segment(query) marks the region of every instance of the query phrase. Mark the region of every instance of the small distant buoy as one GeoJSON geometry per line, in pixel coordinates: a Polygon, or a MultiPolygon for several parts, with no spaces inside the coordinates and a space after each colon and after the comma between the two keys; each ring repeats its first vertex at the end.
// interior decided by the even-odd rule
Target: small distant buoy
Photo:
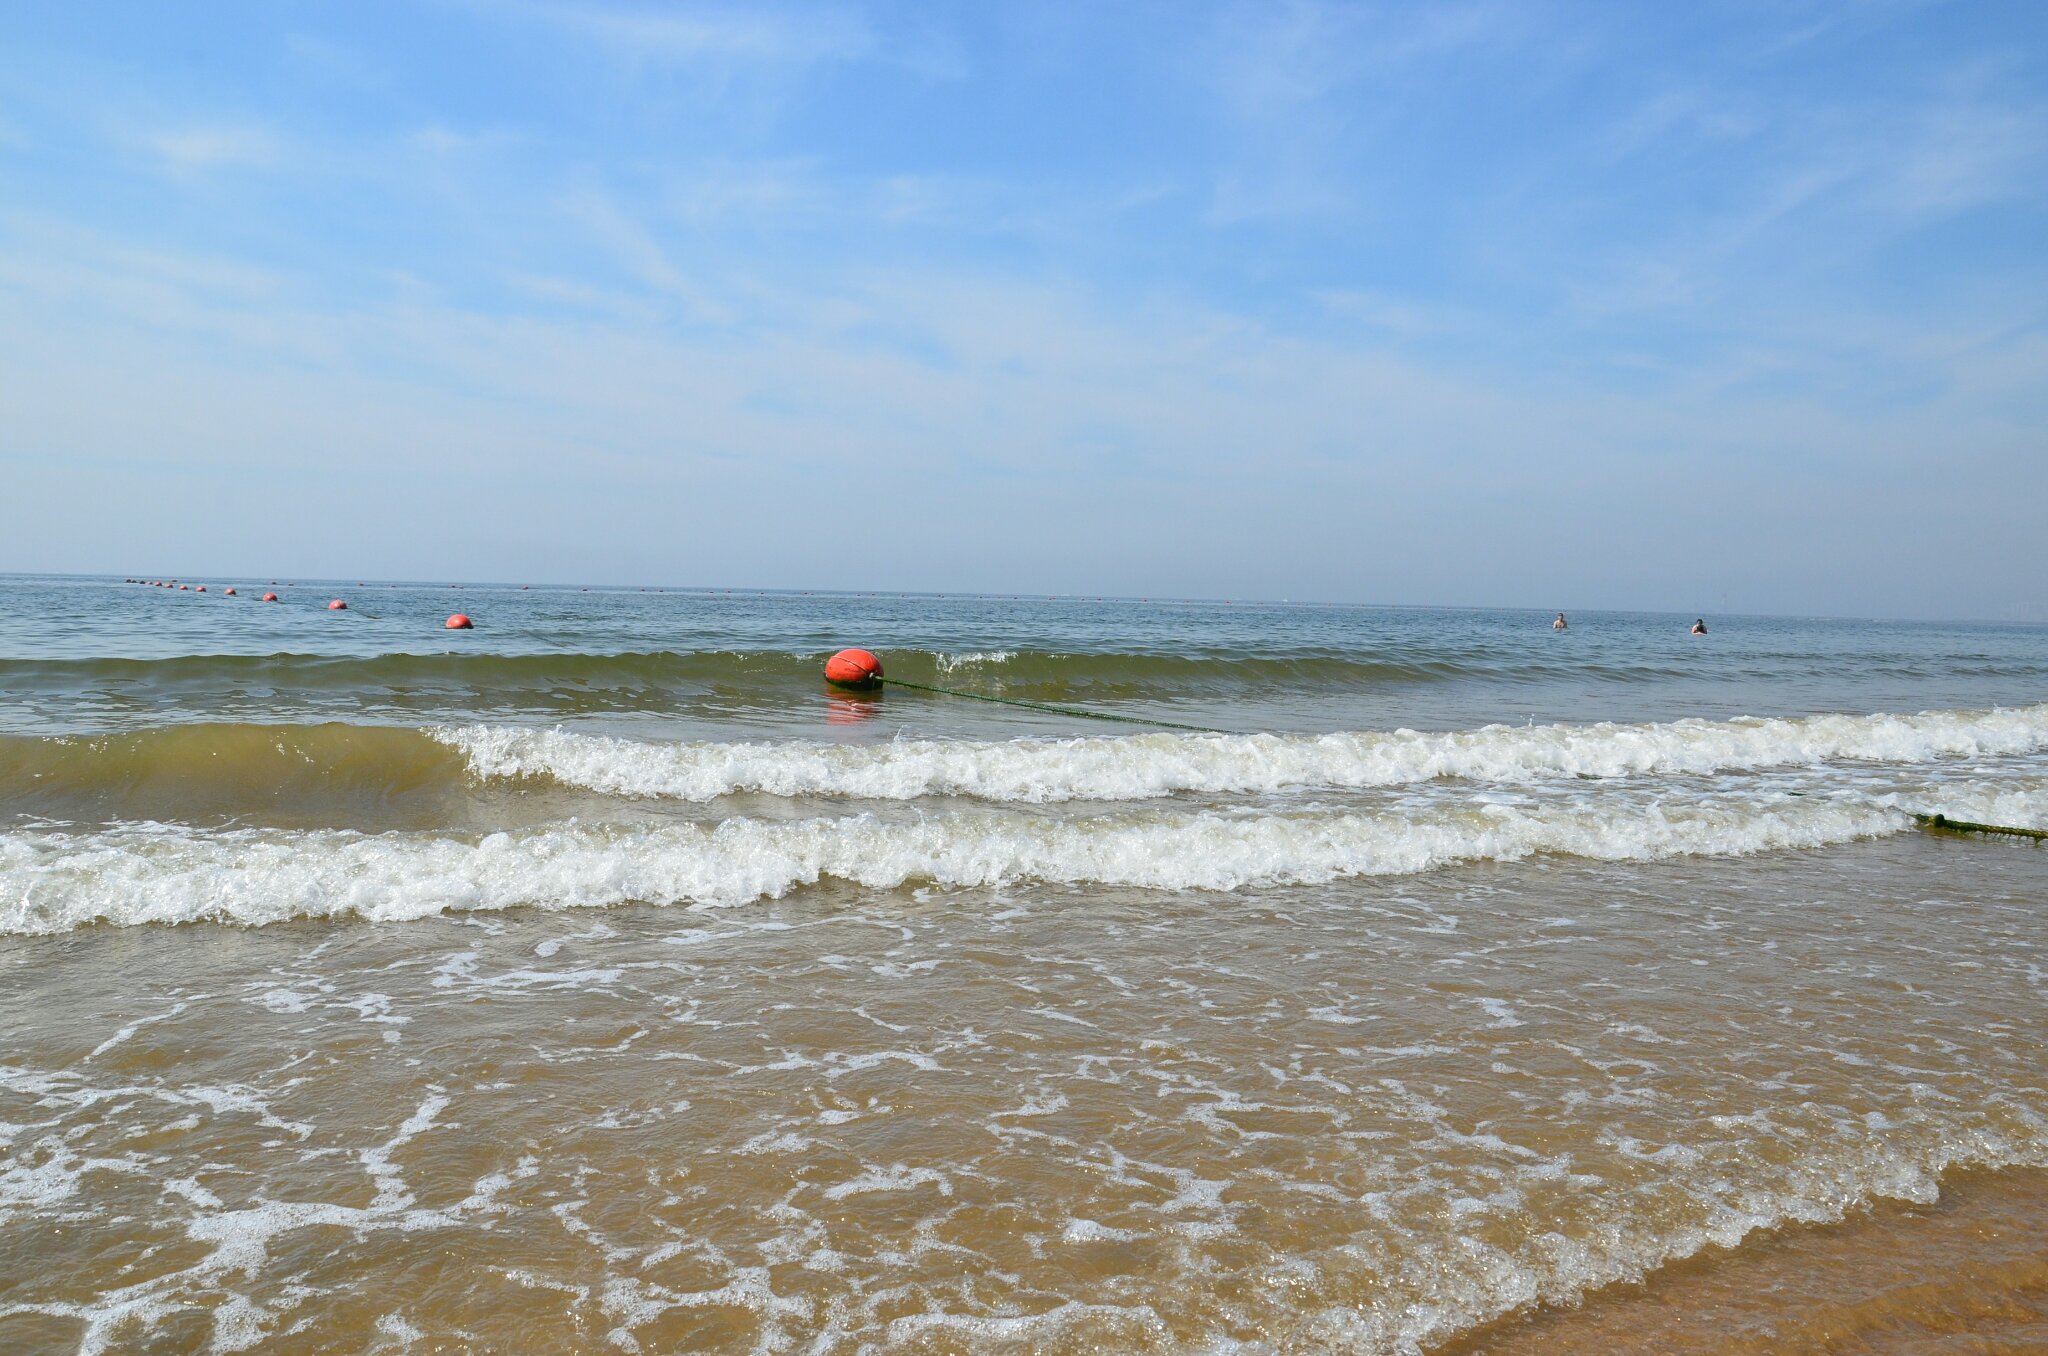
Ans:
{"type": "Polygon", "coordinates": [[[195,592],[202,593],[208,592],[206,586],[201,585],[196,588],[195,592]]]}
{"type": "Polygon", "coordinates": [[[884,675],[883,665],[875,655],[863,649],[845,649],[835,654],[827,661],[824,672],[826,680],[833,685],[853,689],[870,689],[879,686],[884,675]]]}
{"type": "Polygon", "coordinates": [[[223,590],[224,596],[237,596],[237,590],[231,586],[223,590]]]}
{"type": "Polygon", "coordinates": [[[267,592],[261,596],[260,601],[267,602],[279,602],[278,595],[273,592],[267,592]]]}
{"type": "Polygon", "coordinates": [[[338,599],[333,599],[328,605],[328,610],[346,610],[348,606],[345,601],[338,599]]]}
{"type": "Polygon", "coordinates": [[[190,585],[179,585],[180,591],[190,591],[190,585]]]}
{"type": "Polygon", "coordinates": [[[473,629],[473,624],[470,618],[465,614],[457,613],[449,616],[444,625],[445,629],[451,630],[462,629],[473,629]]]}

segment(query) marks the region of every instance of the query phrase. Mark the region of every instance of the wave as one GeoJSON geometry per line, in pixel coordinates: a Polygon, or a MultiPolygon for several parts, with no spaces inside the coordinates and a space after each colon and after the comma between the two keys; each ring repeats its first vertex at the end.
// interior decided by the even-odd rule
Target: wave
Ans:
{"type": "Polygon", "coordinates": [[[462,754],[414,729],[338,724],[276,726],[222,723],[166,727],[102,736],[0,736],[0,813],[58,818],[196,820],[253,814],[359,822],[361,817],[408,808],[420,814],[463,794],[472,777],[462,754]]]}
{"type": "Polygon", "coordinates": [[[539,778],[614,795],[703,801],[738,792],[902,800],[938,795],[1024,803],[1152,798],[1187,792],[1238,794],[1303,789],[1359,789],[1455,778],[1486,782],[1657,774],[1699,774],[1855,760],[1911,764],[1937,758],[2018,754],[2048,748],[2048,705],[1991,711],[1599,725],[1493,726],[1451,733],[1345,732],[1322,735],[1141,735],[998,741],[903,740],[876,746],[799,743],[647,743],[564,731],[471,726],[434,731],[482,777],[539,778]]]}
{"type": "Polygon", "coordinates": [[[2048,705],[1991,711],[1595,725],[1493,726],[1458,732],[1344,732],[1321,735],[1187,735],[1170,733],[992,741],[905,739],[873,746],[798,742],[644,742],[563,730],[476,725],[427,730],[334,723],[316,725],[194,724],[101,736],[0,736],[0,813],[62,819],[199,821],[240,816],[358,825],[368,816],[431,816],[492,785],[542,784],[613,797],[701,803],[740,793],[888,801],[957,797],[1016,804],[1156,799],[1181,794],[1231,795],[1356,790],[1456,779],[1489,784],[1535,783],[1560,778],[1695,775],[1856,762],[1899,765],[2031,753],[2048,747],[2048,705]]]}
{"type": "MultiPolygon", "coordinates": [[[[157,659],[0,659],[0,689],[58,694],[123,694],[157,700],[245,693],[268,697],[356,696],[399,707],[444,707],[455,697],[466,707],[575,711],[661,709],[684,697],[714,692],[816,690],[830,646],[811,651],[653,651],[594,654],[393,653],[348,657],[299,654],[182,656],[157,659]]],[[[1482,678],[1492,681],[1589,680],[1630,681],[1692,676],[1682,669],[1634,663],[1577,664],[1454,650],[1368,654],[1327,648],[1245,656],[1231,652],[1089,653],[1003,649],[951,651],[889,649],[883,656],[891,676],[938,685],[970,677],[979,690],[1039,700],[1075,699],[1156,701],[1286,691],[1364,690],[1482,678]]]]}
{"type": "MultiPolygon", "coordinates": [[[[1346,877],[1415,873],[1462,861],[1510,862],[1543,853],[1603,860],[1651,860],[1683,855],[1735,855],[1828,845],[1895,832],[1913,823],[1897,799],[1719,795],[1682,804],[1643,795],[1619,803],[1466,804],[1371,814],[1314,810],[1276,814],[1145,811],[1073,821],[982,809],[889,823],[872,815],[785,821],[733,818],[716,825],[561,825],[470,840],[447,835],[243,830],[208,832],[150,824],[90,832],[39,830],[0,834],[0,933],[57,933],[92,923],[271,922],[347,915],[398,921],[449,911],[608,906],[632,902],[728,908],[832,879],[879,890],[914,885],[969,887],[1029,881],[1185,891],[1314,884],[1346,877]]],[[[1943,804],[1959,817],[2038,816],[2048,811],[2048,791],[1951,787],[1943,804]]]]}

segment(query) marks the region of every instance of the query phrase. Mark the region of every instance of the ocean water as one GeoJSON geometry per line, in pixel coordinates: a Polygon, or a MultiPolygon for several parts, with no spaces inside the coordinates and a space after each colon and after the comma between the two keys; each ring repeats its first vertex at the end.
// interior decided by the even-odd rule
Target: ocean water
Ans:
{"type": "Polygon", "coordinates": [[[2048,826],[2048,628],[1805,619],[1581,614],[1555,633],[1548,613],[1193,602],[207,579],[181,589],[99,578],[0,578],[0,1349],[29,1351],[1286,1352],[1797,1350],[1951,1351],[1959,1333],[2017,1351],[2048,1342],[2048,853],[2023,841],[1928,835],[1913,814],[2048,826]],[[852,644],[912,682],[1202,728],[1186,732],[894,689],[859,697],[826,689],[824,656],[852,644]]]}

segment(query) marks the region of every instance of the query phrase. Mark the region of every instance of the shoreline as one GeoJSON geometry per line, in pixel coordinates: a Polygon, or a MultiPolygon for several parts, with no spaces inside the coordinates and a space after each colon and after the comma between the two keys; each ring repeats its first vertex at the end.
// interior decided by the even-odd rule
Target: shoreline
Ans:
{"type": "Polygon", "coordinates": [[[2048,1350],[2048,1165],[1959,1169],[1942,1176],[1939,1198],[1926,1203],[1881,1198],[1856,1206],[1840,1222],[1791,1224],[1755,1232],[1733,1248],[1711,1246],[1632,1281],[1601,1287],[1569,1305],[1540,1305],[1471,1329],[1427,1350],[1431,1356],[1532,1356],[1560,1352],[1743,1356],[1832,1351],[1943,1351],[1954,1337],[1968,1337],[1972,1353],[2048,1350]]]}

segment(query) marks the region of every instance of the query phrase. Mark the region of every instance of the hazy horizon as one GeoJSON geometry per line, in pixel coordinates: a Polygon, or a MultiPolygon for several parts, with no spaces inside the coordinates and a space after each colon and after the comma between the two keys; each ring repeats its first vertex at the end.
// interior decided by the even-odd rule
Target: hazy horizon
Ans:
{"type": "MultiPolygon", "coordinates": [[[[288,572],[232,571],[164,574],[134,578],[139,585],[151,577],[174,583],[298,587],[316,584],[333,587],[640,592],[707,594],[984,599],[993,601],[1094,602],[1472,612],[1525,612],[1546,617],[1561,611],[1568,616],[1639,615],[1697,616],[1792,621],[2041,626],[2048,621],[2019,617],[1957,615],[1912,617],[1865,613],[1750,612],[1683,606],[1612,607],[1485,602],[1456,603],[1361,598],[1222,596],[1088,592],[1056,593],[1011,590],[879,589],[854,585],[770,586],[748,584],[615,581],[603,580],[395,578],[298,574],[286,582],[288,572]]],[[[21,580],[50,579],[121,583],[130,579],[103,571],[56,572],[0,571],[0,578],[21,580]]]]}
{"type": "Polygon", "coordinates": [[[216,576],[251,558],[322,578],[739,579],[753,588],[1141,597],[1918,619],[2048,620],[2048,107],[2048,8],[1822,1],[1633,11],[1570,3],[1160,5],[693,4],[427,0],[412,6],[16,7],[0,27],[0,571],[101,574],[151,559],[216,576]]]}

